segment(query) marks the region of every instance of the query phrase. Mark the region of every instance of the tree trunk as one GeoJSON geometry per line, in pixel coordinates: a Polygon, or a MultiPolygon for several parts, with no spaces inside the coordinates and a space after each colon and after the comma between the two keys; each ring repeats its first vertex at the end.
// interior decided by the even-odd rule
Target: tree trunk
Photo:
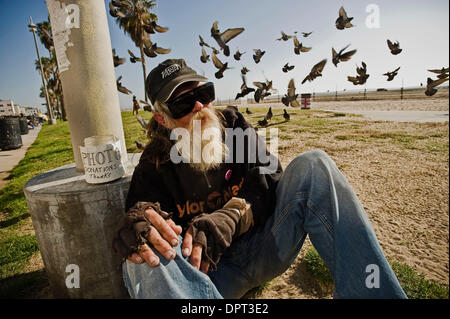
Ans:
{"type": "Polygon", "coordinates": [[[144,92],[145,100],[148,104],[148,100],[146,88],[146,71],[145,54],[143,48],[143,43],[141,43],[140,46],[141,60],[143,72],[144,84],[144,92]]]}

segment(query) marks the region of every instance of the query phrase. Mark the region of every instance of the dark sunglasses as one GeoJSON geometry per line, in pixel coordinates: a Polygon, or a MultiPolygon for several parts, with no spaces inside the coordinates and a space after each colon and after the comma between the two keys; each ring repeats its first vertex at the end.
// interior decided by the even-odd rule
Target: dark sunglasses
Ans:
{"type": "Polygon", "coordinates": [[[172,100],[167,102],[167,105],[174,119],[178,119],[190,113],[193,109],[195,105],[196,101],[198,101],[203,104],[207,104],[215,100],[215,94],[214,85],[212,82],[208,82],[198,87],[179,96],[172,100]]]}

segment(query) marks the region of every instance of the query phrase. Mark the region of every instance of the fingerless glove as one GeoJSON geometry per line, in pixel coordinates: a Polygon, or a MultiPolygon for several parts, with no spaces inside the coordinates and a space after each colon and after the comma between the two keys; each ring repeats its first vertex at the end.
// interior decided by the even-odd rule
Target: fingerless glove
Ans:
{"type": "Polygon", "coordinates": [[[151,223],[144,213],[147,209],[152,208],[162,217],[165,219],[171,218],[172,214],[162,211],[158,202],[154,203],[150,202],[137,202],[133,207],[129,209],[119,224],[114,237],[112,246],[114,251],[121,256],[122,260],[130,257],[134,252],[138,253],[141,246],[145,244],[149,244],[148,239],[151,229],[151,223]]]}

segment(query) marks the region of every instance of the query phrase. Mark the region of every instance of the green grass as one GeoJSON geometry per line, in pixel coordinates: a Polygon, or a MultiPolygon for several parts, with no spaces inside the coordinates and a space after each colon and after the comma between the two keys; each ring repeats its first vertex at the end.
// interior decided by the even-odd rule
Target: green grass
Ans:
{"type": "MultiPolygon", "coordinates": [[[[0,192],[0,288],[0,296],[19,297],[29,296],[30,285],[41,289],[46,276],[38,271],[24,274],[24,270],[29,263],[31,257],[38,253],[36,237],[25,230],[30,229],[31,220],[23,191],[24,184],[35,176],[47,171],[73,162],[73,154],[68,123],[58,121],[57,125],[44,125],[34,143],[27,151],[26,155],[11,172],[9,182],[0,192]],[[5,294],[4,286],[9,288],[5,294]]],[[[436,131],[421,135],[411,135],[400,132],[380,132],[373,130],[362,130],[364,122],[352,120],[348,114],[308,110],[295,110],[290,111],[292,121],[283,122],[282,109],[273,109],[274,115],[272,122],[281,123],[273,126],[280,129],[280,139],[288,141],[303,134],[313,134],[309,139],[329,134],[330,139],[341,140],[354,139],[371,143],[375,141],[392,141],[401,147],[416,148],[433,153],[448,153],[448,133],[436,131]]],[[[440,286],[426,280],[407,266],[392,262],[393,267],[408,294],[414,298],[448,298],[448,287],[440,286]]],[[[146,142],[147,138],[140,125],[131,111],[124,111],[122,115],[126,147],[129,153],[138,152],[135,141],[146,142]]],[[[308,251],[305,258],[308,268],[321,283],[330,285],[330,277],[322,261],[316,252],[308,251]]],[[[257,122],[267,111],[266,107],[250,109],[255,113],[247,117],[253,125],[257,127],[257,122]]],[[[257,294],[271,283],[269,282],[250,293],[257,294]]],[[[147,120],[150,118],[150,113],[140,111],[140,116],[147,120]]],[[[279,147],[280,154],[290,148],[288,144],[279,147]]],[[[242,113],[246,109],[240,108],[242,113]]]]}
{"type": "MultiPolygon", "coordinates": [[[[426,280],[422,274],[418,274],[412,267],[387,259],[391,266],[408,298],[413,299],[449,299],[449,287],[444,285],[440,285],[430,280],[426,280]]],[[[334,283],[332,277],[323,260],[313,246],[306,252],[304,260],[307,266],[308,271],[314,276],[319,283],[326,286],[332,286],[334,283]]]]}

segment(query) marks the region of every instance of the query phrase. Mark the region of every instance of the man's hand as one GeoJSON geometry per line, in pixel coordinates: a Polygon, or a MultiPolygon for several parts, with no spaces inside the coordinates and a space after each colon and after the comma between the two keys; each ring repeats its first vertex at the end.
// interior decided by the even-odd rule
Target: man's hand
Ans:
{"type": "Polygon", "coordinates": [[[210,262],[206,260],[202,259],[202,246],[199,244],[194,244],[193,246],[192,226],[188,228],[188,229],[183,240],[182,249],[182,253],[184,257],[190,257],[190,261],[193,266],[197,269],[205,273],[205,274],[209,271],[210,262]]]}
{"type": "MultiPolygon", "coordinates": [[[[181,226],[176,225],[172,219],[165,219],[158,214],[154,209],[150,208],[143,212],[152,225],[150,233],[147,239],[157,251],[167,259],[171,260],[175,258],[176,254],[173,248],[179,244],[178,235],[180,235],[182,231],[181,226]]],[[[140,247],[139,253],[134,253],[127,259],[134,263],[141,263],[145,261],[149,266],[154,267],[159,264],[159,258],[152,249],[146,243],[140,247]]]]}

